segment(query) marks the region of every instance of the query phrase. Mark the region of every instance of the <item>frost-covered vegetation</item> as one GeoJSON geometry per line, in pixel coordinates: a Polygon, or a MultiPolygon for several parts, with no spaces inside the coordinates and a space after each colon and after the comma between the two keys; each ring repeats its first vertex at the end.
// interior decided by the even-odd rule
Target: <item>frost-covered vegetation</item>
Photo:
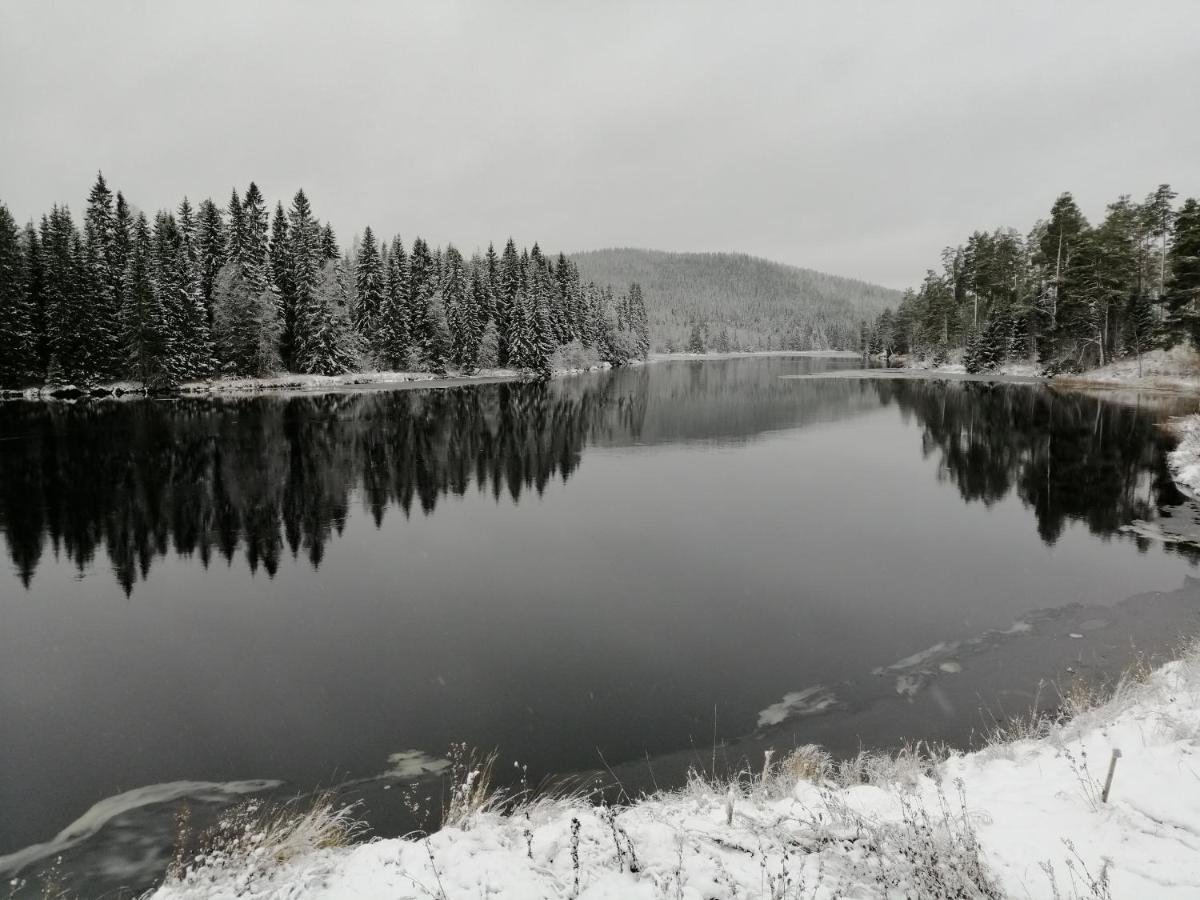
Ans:
{"type": "Polygon", "coordinates": [[[1104,221],[1091,226],[1069,192],[1054,202],[1048,218],[1037,223],[1026,236],[1011,228],[974,232],[964,245],[944,249],[939,270],[930,269],[919,289],[907,291],[896,309],[884,310],[872,323],[862,322],[861,347],[887,358],[899,354],[940,366],[958,351],[967,372],[993,370],[1011,360],[1036,361],[1044,373],[1077,372],[1128,358],[1140,377],[1142,356],[1152,349],[1188,342],[1200,344],[1200,201],[1190,197],[1175,209],[1176,193],[1164,183],[1138,204],[1125,194],[1108,206],[1104,221]]]}
{"type": "Polygon", "coordinates": [[[253,181],[242,197],[234,190],[224,210],[208,198],[195,207],[185,197],[174,212],[161,209],[151,220],[110,190],[100,174],[88,198],[82,232],[66,206],[55,206],[39,223],[18,228],[7,208],[0,204],[0,390],[45,383],[87,386],[126,379],[151,390],[209,377],[265,377],[282,371],[329,376],[364,370],[445,372],[507,367],[548,374],[564,354],[576,362],[619,364],[647,356],[650,344],[646,307],[638,284],[616,297],[610,285],[582,284],[577,267],[562,255],[551,261],[536,244],[520,253],[511,238],[499,254],[493,247],[467,261],[456,247],[432,248],[418,236],[407,250],[398,236],[381,243],[368,226],[350,252],[342,253],[330,224],[321,224],[303,190],[297,191],[287,211],[280,202],[270,216],[263,195],[253,181]]]}
{"type": "Polygon", "coordinates": [[[644,289],[654,349],[664,351],[708,351],[857,349],[857,321],[900,301],[900,292],[876,285],[735,253],[679,253],[625,248],[592,251],[570,255],[585,279],[614,284],[639,283],[644,289]]]}
{"type": "Polygon", "coordinates": [[[165,900],[224,898],[405,896],[455,900],[459,898],[830,898],[834,897],[1027,898],[1195,897],[1200,889],[1200,782],[1192,762],[1200,748],[1200,652],[1194,647],[1155,672],[1144,666],[1131,670],[1104,701],[1095,690],[1067,690],[1058,714],[1015,722],[983,750],[970,754],[912,750],[891,756],[866,754],[837,763],[816,747],[802,747],[719,783],[697,772],[686,788],[613,807],[578,796],[559,798],[504,797],[486,789],[488,759],[461,768],[451,787],[453,817],[438,833],[352,845],[353,823],[335,810],[303,811],[292,828],[275,812],[261,821],[242,811],[235,826],[208,837],[202,857],[180,860],[155,897],[165,900]]]}

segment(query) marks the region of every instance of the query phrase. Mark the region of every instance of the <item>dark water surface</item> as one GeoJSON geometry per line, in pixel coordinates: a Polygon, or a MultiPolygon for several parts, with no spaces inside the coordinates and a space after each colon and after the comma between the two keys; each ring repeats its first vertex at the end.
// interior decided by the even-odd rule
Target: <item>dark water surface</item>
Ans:
{"type": "Polygon", "coordinates": [[[1184,508],[1163,466],[1169,443],[1154,424],[1194,403],[1114,402],[1027,385],[779,378],[853,364],[853,360],[769,358],[673,363],[551,382],[240,399],[0,405],[0,526],[9,555],[0,576],[0,875],[85,846],[125,847],[92,875],[137,882],[138,863],[161,864],[170,842],[138,819],[170,801],[219,806],[268,778],[292,793],[344,782],[389,786],[382,773],[437,765],[453,741],[496,749],[537,776],[671,756],[712,745],[715,713],[719,739],[773,735],[786,744],[821,737],[843,712],[842,741],[891,742],[914,733],[912,711],[926,697],[961,731],[1003,690],[1029,691],[1032,668],[996,661],[1050,639],[1077,656],[1107,628],[1109,647],[1124,639],[1114,623],[1161,617],[1162,642],[1200,606],[1180,588],[1195,569],[1195,549],[1136,536],[1122,529],[1184,508]],[[964,694],[954,676],[978,659],[987,676],[964,694]],[[892,710],[869,729],[852,724],[867,707],[892,710]],[[1168,593],[1174,606],[1129,605],[1148,592],[1168,593]],[[1045,624],[1080,609],[1069,632],[1045,624]],[[59,835],[93,805],[122,794],[59,835]],[[3,859],[39,841],[50,847],[3,859]]]}

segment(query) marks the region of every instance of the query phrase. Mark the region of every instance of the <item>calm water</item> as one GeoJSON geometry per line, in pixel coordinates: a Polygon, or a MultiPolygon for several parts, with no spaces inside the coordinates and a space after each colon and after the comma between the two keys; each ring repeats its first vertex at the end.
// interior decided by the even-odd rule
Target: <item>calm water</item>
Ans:
{"type": "MultiPolygon", "coordinates": [[[[182,781],[280,780],[291,794],[321,784],[388,784],[389,756],[412,749],[406,769],[444,757],[452,741],[491,748],[528,766],[530,775],[577,771],[712,747],[714,724],[722,741],[758,733],[790,745],[830,720],[808,704],[856,712],[890,697],[897,723],[930,686],[899,661],[939,644],[953,657],[1038,629],[1058,609],[1113,607],[1137,593],[1177,591],[1195,568],[1194,554],[1120,531],[1133,520],[1152,520],[1182,503],[1162,466],[1167,444],[1153,425],[1171,408],[1113,403],[1029,386],[832,379],[786,380],[779,376],[854,365],[855,361],[776,358],[672,363],[539,385],[492,385],[275,398],[0,405],[0,526],[8,552],[0,583],[0,856],[52,838],[95,803],[122,793],[182,781]]],[[[161,839],[137,830],[152,801],[189,793],[153,788],[81,825],[93,843],[131,843],[128,859],[162,859],[161,839]]],[[[228,790],[212,785],[190,791],[198,806],[224,803],[228,790]]],[[[976,709],[939,703],[946,721],[977,723],[976,709]]],[[[1031,676],[1011,664],[999,680],[1024,691],[1031,676]]],[[[899,739],[878,723],[870,739],[899,739]]],[[[1084,624],[1100,631],[1117,614],[1084,624]]]]}

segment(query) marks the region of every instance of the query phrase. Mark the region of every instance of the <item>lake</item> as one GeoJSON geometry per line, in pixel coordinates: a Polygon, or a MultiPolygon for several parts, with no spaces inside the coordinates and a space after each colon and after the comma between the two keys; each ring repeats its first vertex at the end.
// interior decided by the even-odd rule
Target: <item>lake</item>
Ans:
{"type": "Polygon", "coordinates": [[[0,875],[30,874],[56,857],[90,885],[142,884],[168,860],[180,804],[207,816],[256,792],[288,797],[323,785],[360,801],[380,834],[410,825],[394,786],[433,784],[452,743],[499,750],[502,767],[524,766],[528,778],[609,769],[630,787],[678,783],[687,767],[718,756],[727,764],[815,739],[840,752],[931,736],[967,745],[992,716],[1027,711],[1045,678],[1116,671],[1137,651],[1157,654],[1197,624],[1196,545],[1155,539],[1155,524],[1194,514],[1167,476],[1162,418],[1197,409],[1195,400],[1068,395],[1040,385],[782,377],[858,366],[856,359],[769,357],[671,362],[551,381],[240,398],[0,404],[0,523],[7,554],[0,595],[0,875]]]}

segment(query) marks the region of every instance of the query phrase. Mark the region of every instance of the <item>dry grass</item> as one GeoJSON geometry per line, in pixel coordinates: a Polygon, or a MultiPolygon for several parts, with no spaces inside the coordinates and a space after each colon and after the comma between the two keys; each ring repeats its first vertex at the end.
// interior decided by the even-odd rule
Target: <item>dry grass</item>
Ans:
{"type": "Polygon", "coordinates": [[[280,868],[290,862],[320,851],[351,846],[364,834],[365,826],[355,818],[353,806],[338,806],[332,795],[323,794],[303,800],[275,806],[252,801],[232,809],[217,825],[201,834],[195,847],[188,847],[187,819],[181,820],[178,840],[180,845],[165,882],[188,885],[200,877],[210,881],[213,872],[226,873],[243,887],[270,880],[280,868]]]}

